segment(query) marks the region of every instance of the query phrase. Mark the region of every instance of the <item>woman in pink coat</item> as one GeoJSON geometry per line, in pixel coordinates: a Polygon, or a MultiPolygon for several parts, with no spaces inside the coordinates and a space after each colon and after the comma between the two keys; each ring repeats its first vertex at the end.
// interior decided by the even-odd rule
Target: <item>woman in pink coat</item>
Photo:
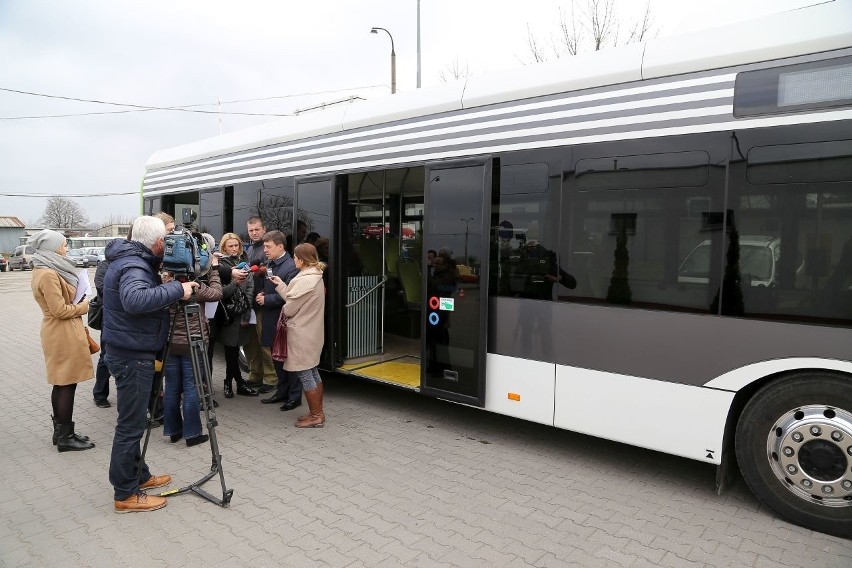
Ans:
{"type": "Polygon", "coordinates": [[[312,244],[304,243],[295,247],[293,254],[295,265],[299,272],[291,281],[289,285],[284,283],[279,277],[267,275],[267,279],[276,287],[276,291],[285,301],[282,311],[282,317],[286,317],[287,343],[287,357],[283,363],[284,369],[297,375],[300,379],[309,408],[309,414],[299,418],[296,423],[297,428],[322,428],[325,421],[323,409],[323,384],[317,368],[324,343],[324,317],[325,289],[322,278],[325,265],[318,260],[317,250],[312,244]]]}

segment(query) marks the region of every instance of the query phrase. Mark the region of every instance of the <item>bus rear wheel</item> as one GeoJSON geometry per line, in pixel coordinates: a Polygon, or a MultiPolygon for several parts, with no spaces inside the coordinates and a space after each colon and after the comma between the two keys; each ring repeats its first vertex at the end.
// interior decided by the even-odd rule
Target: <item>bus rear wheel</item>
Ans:
{"type": "Polygon", "coordinates": [[[791,522],[818,531],[847,538],[852,537],[852,379],[838,375],[810,371],[797,373],[766,385],[749,401],[738,421],[735,440],[737,461],[746,483],[758,499],[791,522]]]}

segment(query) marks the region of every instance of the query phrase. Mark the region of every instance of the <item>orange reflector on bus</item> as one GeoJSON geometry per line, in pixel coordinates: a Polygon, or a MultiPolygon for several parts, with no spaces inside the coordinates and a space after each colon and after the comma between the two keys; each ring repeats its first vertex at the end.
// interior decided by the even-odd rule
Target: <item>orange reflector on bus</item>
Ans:
{"type": "Polygon", "coordinates": [[[508,392],[508,399],[511,400],[515,401],[519,401],[521,400],[521,396],[519,394],[510,392],[509,394],[508,392]]]}

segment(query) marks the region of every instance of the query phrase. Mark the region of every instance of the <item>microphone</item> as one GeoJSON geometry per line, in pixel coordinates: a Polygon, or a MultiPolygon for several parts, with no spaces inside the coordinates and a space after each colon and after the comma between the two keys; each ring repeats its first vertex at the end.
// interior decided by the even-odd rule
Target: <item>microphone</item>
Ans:
{"type": "Polygon", "coordinates": [[[245,269],[247,270],[249,265],[248,264],[248,263],[244,261],[242,262],[241,262],[234,268],[242,270],[245,269]]]}

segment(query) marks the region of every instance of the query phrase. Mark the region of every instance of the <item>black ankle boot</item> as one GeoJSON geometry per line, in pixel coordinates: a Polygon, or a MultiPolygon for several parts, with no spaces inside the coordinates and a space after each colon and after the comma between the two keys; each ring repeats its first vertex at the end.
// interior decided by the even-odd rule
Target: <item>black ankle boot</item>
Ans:
{"type": "Polygon", "coordinates": [[[74,432],[74,421],[66,424],[58,424],[58,433],[57,448],[59,452],[72,451],[80,451],[90,449],[96,446],[93,442],[84,441],[77,438],[74,432]]]}
{"type": "Polygon", "coordinates": [[[224,384],[224,394],[225,398],[229,399],[234,397],[234,394],[232,386],[232,378],[226,378],[224,384]]]}
{"type": "MultiPolygon", "coordinates": [[[[57,421],[53,415],[51,415],[51,419],[53,423],[53,434],[52,441],[53,445],[57,445],[58,441],[59,433],[59,425],[57,421]]],[[[88,442],[90,437],[78,435],[77,433],[73,433],[76,439],[82,442],[88,442]]]]}
{"type": "Polygon", "coordinates": [[[245,380],[241,378],[237,378],[237,394],[243,396],[258,396],[258,391],[248,386],[245,380]]]}

